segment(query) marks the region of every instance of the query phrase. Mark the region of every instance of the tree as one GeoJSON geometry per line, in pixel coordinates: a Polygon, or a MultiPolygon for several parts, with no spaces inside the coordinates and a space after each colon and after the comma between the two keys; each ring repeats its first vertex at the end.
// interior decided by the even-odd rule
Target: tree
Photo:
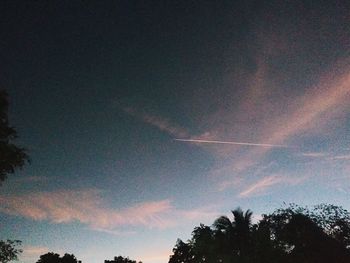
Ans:
{"type": "Polygon", "coordinates": [[[69,254],[65,253],[63,257],[61,258],[60,262],[63,263],[77,263],[77,259],[76,258],[73,254],[69,254]]]}
{"type": "Polygon", "coordinates": [[[18,255],[22,252],[22,250],[15,247],[21,244],[21,241],[17,240],[8,240],[6,241],[0,240],[0,261],[1,263],[5,263],[13,260],[17,260],[18,259],[18,255]]]}
{"type": "Polygon", "coordinates": [[[184,263],[182,262],[190,263],[194,262],[194,256],[192,252],[192,246],[189,244],[184,242],[180,239],[178,239],[175,246],[173,250],[173,255],[170,256],[170,258],[169,263],[184,263]]]}
{"type": "Polygon", "coordinates": [[[214,262],[216,258],[215,247],[214,233],[210,227],[203,224],[202,225],[201,223],[199,227],[195,227],[192,233],[192,241],[191,239],[193,257],[196,263],[197,262],[214,262]]]}
{"type": "Polygon", "coordinates": [[[37,262],[38,263],[76,263],[78,262],[76,258],[73,254],[64,254],[64,256],[60,257],[60,255],[56,253],[52,252],[50,252],[43,255],[42,254],[37,262]]]}
{"type": "MultiPolygon", "coordinates": [[[[29,160],[27,155],[24,149],[15,145],[13,142],[17,137],[17,134],[15,129],[9,125],[8,118],[8,97],[6,91],[0,91],[0,185],[6,178],[8,173],[14,173],[16,168],[20,168],[29,160]]],[[[21,241],[17,240],[8,240],[6,241],[0,240],[0,262],[5,263],[12,260],[17,260],[18,255],[23,251],[15,247],[21,244],[21,241]]]]}
{"type": "Polygon", "coordinates": [[[60,263],[60,255],[56,253],[52,252],[51,252],[44,254],[40,256],[39,261],[38,259],[37,263],[60,263]]]}
{"type": "MultiPolygon", "coordinates": [[[[137,263],[135,260],[132,260],[127,257],[119,256],[115,257],[114,256],[114,260],[105,260],[105,263],[137,263]]],[[[142,263],[141,261],[139,262],[138,263],[142,263]]]]}
{"type": "Polygon", "coordinates": [[[244,212],[239,208],[232,211],[233,217],[232,222],[227,216],[222,216],[216,219],[211,228],[202,224],[192,232],[192,239],[186,243],[178,240],[173,250],[174,254],[170,258],[169,263],[228,263],[237,262],[276,263],[280,262],[291,263],[327,263],[331,262],[344,263],[350,262],[350,213],[344,209],[338,206],[323,204],[316,206],[312,209],[297,206],[293,204],[286,208],[278,209],[268,215],[264,215],[258,223],[251,224],[252,211],[248,210],[244,212]]]}
{"type": "Polygon", "coordinates": [[[21,168],[29,160],[27,155],[25,149],[22,148],[15,145],[13,141],[17,138],[17,133],[15,129],[9,125],[8,116],[8,97],[6,91],[0,91],[0,184],[6,179],[7,175],[14,172],[16,168],[21,168]]]}
{"type": "Polygon", "coordinates": [[[263,217],[259,224],[264,223],[269,229],[271,237],[271,241],[274,245],[274,248],[284,251],[284,262],[308,262],[306,263],[350,262],[350,252],[346,245],[342,240],[347,240],[348,238],[335,223],[342,218],[342,225],[350,225],[350,216],[347,219],[345,210],[339,207],[327,205],[320,205],[311,210],[307,208],[292,205],[284,209],[278,209],[273,213],[263,217]],[[341,239],[337,239],[337,235],[333,235],[340,232],[344,234],[341,239]],[[342,216],[338,213],[332,213],[335,211],[343,211],[342,216]],[[337,221],[332,215],[338,214],[337,221]]]}
{"type": "Polygon", "coordinates": [[[232,258],[239,257],[241,261],[248,256],[249,253],[251,229],[252,224],[251,219],[252,215],[252,211],[248,210],[244,213],[242,209],[238,207],[237,209],[231,211],[233,215],[233,222],[228,217],[224,216],[220,217],[214,221],[213,225],[216,235],[216,239],[219,244],[219,247],[224,248],[224,252],[228,261],[232,261],[232,258]]]}

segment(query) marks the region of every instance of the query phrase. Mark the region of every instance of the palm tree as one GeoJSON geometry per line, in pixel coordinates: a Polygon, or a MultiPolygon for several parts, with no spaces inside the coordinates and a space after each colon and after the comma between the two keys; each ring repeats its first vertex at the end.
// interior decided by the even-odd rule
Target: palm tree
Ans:
{"type": "Polygon", "coordinates": [[[226,216],[222,216],[216,219],[213,225],[215,232],[216,239],[219,247],[223,249],[225,254],[227,253],[234,257],[239,256],[237,257],[243,258],[247,256],[249,249],[251,227],[252,225],[252,211],[248,210],[244,213],[242,209],[239,207],[236,209],[231,211],[233,215],[233,222],[226,216]]]}

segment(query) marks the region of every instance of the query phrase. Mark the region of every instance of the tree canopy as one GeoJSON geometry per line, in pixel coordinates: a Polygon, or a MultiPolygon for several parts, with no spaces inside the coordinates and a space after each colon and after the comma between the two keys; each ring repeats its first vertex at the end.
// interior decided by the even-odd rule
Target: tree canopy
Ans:
{"type": "Polygon", "coordinates": [[[16,247],[21,244],[21,241],[17,240],[9,240],[3,241],[5,240],[0,240],[0,262],[2,263],[6,263],[13,260],[17,260],[18,259],[18,255],[23,251],[20,249],[16,247]]]}
{"type": "MultiPolygon", "coordinates": [[[[22,148],[14,144],[14,141],[17,137],[17,133],[15,129],[9,125],[8,116],[8,97],[6,91],[0,90],[0,185],[6,179],[7,175],[14,172],[16,168],[20,168],[29,160],[25,150],[22,148]]],[[[22,251],[22,250],[16,247],[22,243],[18,240],[0,240],[0,262],[5,263],[13,260],[17,260],[18,256],[22,251]]]]}
{"type": "Polygon", "coordinates": [[[178,239],[168,263],[202,263],[207,262],[216,263],[248,262],[267,263],[281,262],[292,263],[296,262],[303,263],[350,262],[350,249],[349,245],[350,235],[350,213],[341,207],[325,204],[318,205],[311,209],[291,204],[288,208],[279,209],[268,215],[263,215],[262,219],[256,223],[252,223],[252,212],[248,209],[245,213],[239,208],[232,211],[233,218],[222,216],[216,219],[212,226],[201,225],[193,230],[191,239],[186,242],[178,239]]]}
{"type": "MultiPolygon", "coordinates": [[[[137,261],[129,259],[129,257],[117,256],[112,260],[105,260],[105,263],[136,263],[138,262],[137,261]]],[[[141,261],[137,263],[143,263],[141,261]]]]}
{"type": "Polygon", "coordinates": [[[76,258],[73,254],[69,254],[65,253],[61,258],[59,254],[52,252],[50,252],[43,255],[42,254],[37,262],[38,263],[76,263],[78,262],[76,258]]]}

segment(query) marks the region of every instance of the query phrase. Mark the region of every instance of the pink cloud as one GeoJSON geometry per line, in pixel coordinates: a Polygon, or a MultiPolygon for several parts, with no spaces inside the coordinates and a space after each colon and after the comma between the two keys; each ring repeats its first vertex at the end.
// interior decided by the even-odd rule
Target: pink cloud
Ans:
{"type": "Polygon", "coordinates": [[[173,227],[186,221],[211,217],[215,214],[207,208],[199,208],[191,210],[183,210],[175,208],[169,200],[143,202],[129,207],[117,209],[106,206],[105,202],[100,196],[98,190],[81,190],[75,191],[61,190],[63,191],[31,193],[24,195],[0,196],[0,212],[16,216],[20,216],[39,221],[47,221],[55,224],[77,222],[87,225],[94,230],[120,235],[128,235],[135,232],[127,230],[120,231],[120,227],[142,227],[163,229],[173,227]]]}
{"type": "Polygon", "coordinates": [[[49,192],[33,193],[25,195],[9,196],[0,196],[0,203],[1,201],[0,211],[7,214],[21,216],[36,220],[46,220],[53,223],[67,223],[75,221],[91,226],[93,228],[112,229],[123,225],[138,226],[138,225],[152,227],[165,227],[171,224],[169,220],[162,218],[162,214],[168,211],[172,208],[169,200],[165,200],[153,202],[146,202],[130,207],[117,210],[105,207],[102,200],[96,190],[82,190],[78,191],[63,191],[49,192]]]}
{"type": "Polygon", "coordinates": [[[125,112],[132,116],[141,120],[146,123],[151,125],[159,129],[160,130],[165,132],[176,137],[186,137],[189,135],[188,131],[184,128],[179,126],[167,119],[162,117],[158,116],[151,115],[147,113],[137,111],[136,109],[132,108],[128,107],[130,108],[123,108],[124,112],[125,112]]]}
{"type": "Polygon", "coordinates": [[[305,157],[316,158],[323,158],[328,156],[328,154],[324,152],[304,152],[306,153],[301,153],[301,155],[305,157]]]}
{"type": "Polygon", "coordinates": [[[350,160],[350,154],[346,154],[348,155],[338,155],[333,157],[334,160],[350,160]]]}
{"type": "Polygon", "coordinates": [[[239,193],[239,197],[248,197],[266,194],[268,190],[274,186],[283,184],[286,185],[295,185],[305,181],[306,177],[297,177],[299,178],[286,176],[276,175],[271,175],[269,176],[263,177],[263,178],[252,184],[251,184],[242,191],[239,193]]]}
{"type": "MultiPolygon", "coordinates": [[[[40,255],[42,255],[51,251],[52,251],[52,249],[47,248],[49,247],[41,246],[32,246],[28,245],[23,247],[23,254],[22,252],[19,256],[19,260],[22,262],[35,262],[39,259],[40,255]]],[[[54,249],[54,251],[59,252],[57,253],[61,253],[63,252],[56,249],[54,249]]]]}
{"type": "MultiPolygon", "coordinates": [[[[329,133],[329,129],[334,129],[334,125],[340,125],[344,115],[349,113],[350,89],[350,70],[346,63],[338,63],[330,73],[320,77],[317,85],[308,88],[304,94],[285,97],[273,94],[272,90],[279,90],[275,83],[271,82],[270,76],[263,69],[268,65],[260,61],[256,74],[246,78],[243,82],[247,84],[248,88],[246,93],[242,95],[237,108],[236,106],[221,108],[211,116],[207,118],[207,131],[201,136],[194,137],[196,139],[252,142],[256,144],[285,145],[291,145],[291,148],[284,149],[291,154],[299,152],[297,144],[301,137],[306,137],[316,133],[320,136],[322,132],[329,133]]],[[[241,184],[247,181],[243,176],[252,168],[256,168],[261,165],[265,157],[270,153],[272,148],[266,147],[254,147],[234,145],[230,146],[223,145],[221,150],[216,150],[222,146],[218,144],[215,148],[207,147],[223,161],[213,172],[217,180],[217,174],[222,174],[222,178],[218,185],[218,189],[222,190],[237,185],[237,180],[241,184]]],[[[326,157],[325,153],[297,153],[309,157],[326,157]]],[[[238,82],[243,80],[238,78],[238,82]]],[[[205,147],[204,143],[200,146],[205,147]]]]}

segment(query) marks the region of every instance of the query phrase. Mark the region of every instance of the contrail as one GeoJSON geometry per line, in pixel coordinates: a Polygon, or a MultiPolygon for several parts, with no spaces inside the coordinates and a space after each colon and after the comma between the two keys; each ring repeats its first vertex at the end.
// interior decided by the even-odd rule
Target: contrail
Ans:
{"type": "Polygon", "coordinates": [[[173,139],[177,141],[188,142],[204,143],[213,144],[222,144],[239,145],[252,146],[269,147],[273,147],[286,148],[290,148],[290,146],[284,145],[266,144],[250,143],[242,142],[226,141],[210,140],[192,139],[173,139]]]}

